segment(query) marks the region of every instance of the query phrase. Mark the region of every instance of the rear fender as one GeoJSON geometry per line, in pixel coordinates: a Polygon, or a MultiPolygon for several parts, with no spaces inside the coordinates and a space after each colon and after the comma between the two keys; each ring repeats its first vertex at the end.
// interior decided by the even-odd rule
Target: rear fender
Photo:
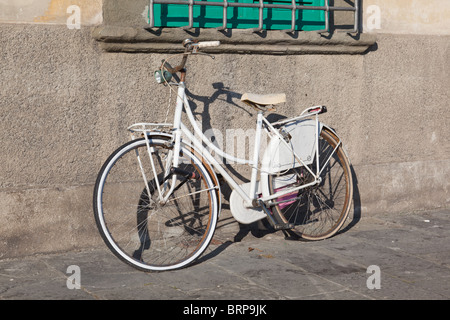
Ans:
{"type": "MultiPolygon", "coordinates": [[[[280,141],[278,137],[275,137],[278,139],[271,139],[263,156],[261,174],[260,178],[262,195],[265,197],[270,195],[268,180],[269,174],[274,174],[293,167],[303,166],[295,160],[292,156],[292,152],[290,152],[285,144],[280,141]],[[281,149],[284,155],[278,156],[275,154],[281,149]]],[[[297,154],[302,160],[307,165],[312,163],[314,159],[315,145],[316,141],[315,136],[315,120],[310,119],[294,123],[294,127],[288,132],[298,133],[296,144],[292,143],[292,145],[303,146],[297,154]]],[[[326,130],[336,137],[336,140],[343,142],[336,132],[336,131],[327,125],[319,122],[319,135],[322,130],[326,130]]],[[[347,152],[344,146],[342,144],[342,149],[349,160],[347,152]]],[[[291,140],[294,140],[293,135],[291,140]]]]}
{"type": "Polygon", "coordinates": [[[318,126],[316,125],[316,121],[311,119],[304,120],[299,120],[286,124],[280,128],[280,133],[288,138],[285,140],[289,146],[289,147],[282,141],[278,135],[274,134],[271,137],[262,159],[262,171],[270,174],[274,174],[288,170],[288,169],[310,164],[314,161],[315,147],[317,139],[317,135],[321,132],[323,126],[321,122],[318,122],[318,126]],[[295,157],[292,151],[293,149],[302,162],[299,162],[295,157]]]}

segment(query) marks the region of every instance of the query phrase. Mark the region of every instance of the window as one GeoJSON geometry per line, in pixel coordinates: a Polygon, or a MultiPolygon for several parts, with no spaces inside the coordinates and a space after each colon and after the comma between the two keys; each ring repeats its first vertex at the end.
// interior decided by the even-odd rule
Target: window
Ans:
{"type": "Polygon", "coordinates": [[[326,32],[330,31],[330,18],[330,12],[339,11],[353,12],[354,16],[353,30],[345,30],[349,32],[358,32],[358,10],[359,0],[355,0],[351,5],[343,6],[330,6],[330,1],[334,4],[334,0],[307,0],[303,1],[297,0],[149,0],[149,27],[180,27],[184,29],[199,28],[215,28],[219,30],[230,29],[251,29],[256,32],[264,30],[283,30],[287,32],[300,31],[309,31],[326,32]]]}
{"type": "Polygon", "coordinates": [[[362,14],[361,0],[293,0],[253,0],[103,0],[103,24],[94,28],[92,35],[99,43],[102,49],[109,52],[179,52],[183,50],[181,42],[187,38],[194,38],[200,41],[217,40],[221,42],[220,48],[207,48],[212,52],[247,54],[274,54],[281,55],[304,54],[363,54],[376,43],[376,34],[361,33],[360,23],[362,14]]]}

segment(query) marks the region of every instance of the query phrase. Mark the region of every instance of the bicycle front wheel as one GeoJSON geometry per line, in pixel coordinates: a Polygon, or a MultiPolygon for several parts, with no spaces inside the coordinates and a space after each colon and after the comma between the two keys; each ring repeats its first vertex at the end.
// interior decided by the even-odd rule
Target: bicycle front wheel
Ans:
{"type": "Polygon", "coordinates": [[[178,167],[186,174],[177,174],[166,179],[168,172],[166,164],[172,158],[173,148],[168,142],[168,137],[150,137],[149,149],[145,139],[130,141],[115,151],[108,159],[99,172],[94,191],[94,210],[96,223],[102,237],[109,248],[118,258],[138,269],[146,271],[165,271],[184,267],[191,263],[203,253],[212,239],[217,221],[219,201],[215,184],[207,169],[191,149],[182,145],[180,152],[180,163],[178,167]],[[173,191],[167,201],[162,203],[158,194],[172,189],[173,191]],[[153,158],[153,165],[149,155],[153,158]]]}
{"type": "MultiPolygon", "coordinates": [[[[287,231],[293,235],[308,240],[321,240],[332,236],[339,231],[346,219],[350,210],[353,191],[350,166],[339,140],[330,130],[323,128],[319,138],[319,168],[323,170],[320,175],[321,179],[320,183],[283,196],[275,199],[276,205],[272,206],[272,211],[278,223],[287,224],[292,224],[293,228],[287,231]]],[[[269,177],[269,191],[271,195],[286,187],[306,184],[313,181],[310,173],[304,167],[298,167],[290,170],[281,176],[273,175],[269,177]]],[[[311,171],[315,171],[317,158],[311,165],[311,171]]]]}

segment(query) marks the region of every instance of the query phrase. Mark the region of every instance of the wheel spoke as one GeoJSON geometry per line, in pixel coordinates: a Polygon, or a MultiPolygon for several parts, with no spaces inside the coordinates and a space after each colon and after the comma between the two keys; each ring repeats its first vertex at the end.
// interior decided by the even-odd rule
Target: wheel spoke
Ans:
{"type": "MultiPolygon", "coordinates": [[[[294,227],[291,232],[303,238],[311,240],[317,240],[324,239],[333,235],[339,230],[348,215],[351,201],[352,189],[349,165],[340,143],[332,134],[323,129],[319,141],[319,154],[320,162],[327,165],[320,165],[321,175],[322,180],[320,184],[305,188],[300,190],[295,202],[286,206],[275,205],[273,209],[276,219],[281,223],[292,223],[294,227]]],[[[292,169],[297,176],[298,183],[303,184],[310,182],[311,175],[301,168],[292,169]]],[[[277,176],[269,176],[269,183],[272,195],[276,182],[277,176]]],[[[313,163],[310,168],[315,168],[317,159],[313,163]]],[[[293,172],[288,172],[287,176],[293,172]]]]}
{"type": "MultiPolygon", "coordinates": [[[[190,172],[195,172],[200,179],[179,181],[165,205],[159,203],[156,181],[162,183],[165,171],[165,160],[169,151],[163,140],[159,143],[153,142],[151,155],[157,172],[153,172],[145,140],[130,142],[117,150],[105,164],[99,175],[94,193],[96,221],[101,234],[110,249],[121,259],[139,269],[150,270],[168,270],[182,267],[194,261],[206,248],[212,237],[217,219],[217,204],[216,188],[207,177],[207,173],[200,160],[187,150],[183,150],[180,169],[190,172]],[[141,168],[143,168],[148,184],[143,181],[141,168]],[[139,154],[140,165],[137,160],[136,154],[139,154]],[[100,204],[97,199],[103,199],[100,204]]],[[[168,179],[168,189],[173,181],[168,179]]]]}

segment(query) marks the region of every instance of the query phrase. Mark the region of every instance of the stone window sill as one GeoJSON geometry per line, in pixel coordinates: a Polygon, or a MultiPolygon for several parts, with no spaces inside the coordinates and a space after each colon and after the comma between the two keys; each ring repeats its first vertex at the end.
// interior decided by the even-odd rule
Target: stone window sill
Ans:
{"type": "Polygon", "coordinates": [[[213,29],[195,29],[191,31],[186,31],[180,28],[164,28],[152,31],[144,28],[112,25],[102,25],[93,28],[93,36],[103,50],[109,52],[123,52],[138,53],[179,52],[183,50],[181,43],[185,38],[192,38],[205,41],[217,40],[221,41],[221,46],[217,48],[212,47],[204,51],[225,53],[287,55],[300,54],[365,54],[376,42],[376,36],[372,34],[360,34],[354,35],[341,32],[330,34],[321,34],[311,31],[304,31],[292,33],[288,33],[281,31],[267,31],[260,33],[255,33],[248,30],[234,30],[227,32],[220,31],[213,29]]]}

